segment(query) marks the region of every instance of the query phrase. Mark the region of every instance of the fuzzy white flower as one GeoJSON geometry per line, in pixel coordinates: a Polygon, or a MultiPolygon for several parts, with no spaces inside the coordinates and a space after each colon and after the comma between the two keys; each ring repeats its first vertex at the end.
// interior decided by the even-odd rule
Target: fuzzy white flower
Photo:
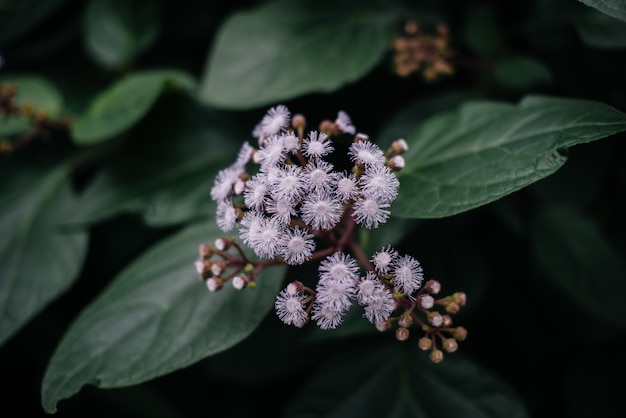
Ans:
{"type": "Polygon", "coordinates": [[[350,146],[348,154],[353,162],[369,166],[372,165],[380,165],[384,164],[385,159],[383,151],[375,144],[370,141],[366,140],[362,141],[353,142],[350,146]]]}
{"type": "Polygon", "coordinates": [[[315,160],[308,163],[304,171],[306,185],[310,191],[323,192],[327,192],[336,187],[336,182],[339,173],[333,172],[333,165],[323,160],[315,160]]]}
{"type": "Polygon", "coordinates": [[[279,133],[288,127],[290,120],[290,113],[287,107],[283,105],[279,105],[269,109],[266,115],[262,119],[260,123],[256,125],[252,133],[253,137],[257,138],[262,142],[264,138],[270,137],[279,133]]]}
{"type": "Polygon", "coordinates": [[[340,220],[343,209],[340,201],[334,196],[329,193],[319,192],[307,196],[300,209],[301,217],[304,222],[315,230],[329,230],[335,227],[340,220]]]}
{"type": "Polygon", "coordinates": [[[391,292],[387,289],[381,289],[364,307],[365,312],[364,315],[372,324],[377,324],[388,319],[391,314],[396,308],[396,303],[391,292]]]}
{"type": "Polygon", "coordinates": [[[259,164],[264,168],[276,167],[279,164],[284,162],[286,158],[286,154],[284,150],[284,144],[282,136],[274,135],[265,141],[263,146],[256,152],[255,156],[259,164]]]}
{"type": "Polygon", "coordinates": [[[391,211],[382,208],[387,207],[387,206],[380,205],[375,199],[367,198],[355,200],[352,216],[357,223],[369,229],[373,229],[378,228],[379,225],[387,222],[391,211]]]}
{"type": "Polygon", "coordinates": [[[321,157],[326,155],[333,151],[334,149],[330,140],[327,135],[321,132],[311,131],[308,136],[308,137],[304,139],[302,145],[303,153],[305,156],[310,158],[315,157],[321,157]]]}
{"type": "Polygon", "coordinates": [[[255,176],[246,182],[246,187],[244,191],[244,202],[249,209],[253,209],[258,211],[263,210],[268,200],[268,195],[270,190],[266,176],[264,173],[260,173],[255,176]]]}
{"type": "Polygon", "coordinates": [[[394,201],[398,194],[399,182],[395,174],[387,166],[381,165],[368,166],[364,175],[358,180],[361,187],[361,191],[366,198],[377,200],[382,205],[389,205],[394,201]]]}
{"type": "Polygon", "coordinates": [[[351,300],[354,296],[354,282],[349,282],[344,280],[328,279],[320,280],[316,288],[316,304],[325,307],[327,307],[336,312],[344,312],[348,310],[352,304],[351,300]]]}
{"type": "Polygon", "coordinates": [[[303,263],[310,258],[315,248],[314,236],[296,225],[293,229],[287,231],[282,240],[280,253],[283,255],[285,263],[292,265],[298,265],[303,263]]]}
{"type": "Polygon", "coordinates": [[[316,321],[317,325],[323,330],[332,329],[336,328],[341,323],[343,319],[344,311],[335,311],[328,306],[315,303],[313,307],[312,312],[311,318],[316,321]]]}
{"type": "Polygon", "coordinates": [[[267,204],[266,208],[266,212],[272,215],[272,218],[281,224],[285,226],[289,225],[291,221],[291,217],[296,215],[295,207],[292,200],[287,198],[280,198],[276,199],[270,199],[267,204]]]}
{"type": "Polygon", "coordinates": [[[305,325],[308,319],[307,313],[305,309],[305,295],[293,292],[293,288],[288,287],[280,292],[277,296],[275,303],[275,307],[277,315],[281,321],[288,325],[293,325],[297,327],[301,327],[305,325]]]}
{"type": "Polygon", "coordinates": [[[280,199],[280,198],[284,199],[297,200],[301,199],[305,192],[307,186],[305,181],[303,178],[302,167],[295,165],[287,165],[279,169],[270,190],[273,197],[280,199]]]}
{"type": "Polygon", "coordinates": [[[357,262],[348,254],[341,252],[335,252],[323,260],[322,260],[318,269],[319,270],[320,280],[334,280],[348,282],[352,286],[358,277],[359,268],[357,262]]]}
{"type": "Polygon", "coordinates": [[[259,212],[254,211],[246,212],[239,224],[239,235],[242,240],[246,245],[250,245],[251,241],[255,239],[262,230],[264,220],[264,216],[259,212]]]}
{"type": "Polygon", "coordinates": [[[356,197],[358,193],[356,178],[354,174],[349,174],[345,173],[338,174],[337,179],[337,184],[335,192],[336,194],[342,202],[345,202],[356,197]]]}
{"type": "Polygon", "coordinates": [[[356,129],[347,113],[343,111],[339,111],[337,118],[335,122],[341,131],[344,133],[355,135],[356,129]]]}
{"type": "Polygon", "coordinates": [[[216,217],[216,222],[219,228],[224,232],[228,232],[232,230],[236,222],[238,217],[237,212],[233,205],[232,201],[228,200],[224,200],[219,202],[217,206],[216,217]]]}
{"type": "Polygon", "coordinates": [[[391,279],[392,284],[401,292],[409,296],[416,291],[420,287],[423,280],[423,271],[418,261],[409,255],[405,255],[400,257],[395,261],[391,271],[393,276],[391,279]]]}
{"type": "Polygon", "coordinates": [[[212,199],[217,202],[227,199],[230,195],[232,191],[234,184],[239,180],[239,176],[240,172],[237,170],[230,167],[219,171],[215,179],[214,184],[211,190],[210,194],[212,199]]]}
{"type": "Polygon", "coordinates": [[[376,270],[380,273],[384,274],[388,273],[391,266],[393,262],[398,256],[398,252],[389,245],[386,248],[384,247],[373,255],[372,259],[370,260],[374,265],[376,270]]]}
{"type": "Polygon", "coordinates": [[[259,227],[261,229],[250,235],[249,242],[248,244],[259,258],[273,259],[278,253],[278,252],[285,227],[274,218],[262,218],[259,227]]]}

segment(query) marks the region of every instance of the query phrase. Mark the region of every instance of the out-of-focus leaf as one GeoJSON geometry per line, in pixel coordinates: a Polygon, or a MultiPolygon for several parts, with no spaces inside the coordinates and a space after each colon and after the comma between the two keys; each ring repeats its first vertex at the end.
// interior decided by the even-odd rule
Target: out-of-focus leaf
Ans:
{"type": "Polygon", "coordinates": [[[159,96],[167,89],[172,88],[188,90],[194,87],[194,80],[187,74],[177,70],[154,70],[139,72],[129,75],[99,95],[91,104],[87,112],[76,120],[71,132],[76,144],[87,145],[98,143],[111,138],[125,131],[136,123],[147,114],[159,96]]]}
{"type": "Polygon", "coordinates": [[[0,344],[4,342],[41,310],[69,287],[80,272],[87,248],[87,234],[81,230],[63,230],[62,225],[76,202],[68,177],[69,169],[66,163],[56,168],[24,166],[16,167],[4,160],[0,188],[0,265],[0,344]]]}
{"type": "Polygon", "coordinates": [[[104,388],[121,387],[143,382],[188,366],[206,357],[230,348],[250,335],[269,311],[281,286],[286,267],[273,267],[259,277],[256,288],[237,291],[230,286],[211,294],[198,278],[193,263],[197,256],[198,244],[211,241],[224,234],[212,224],[195,224],[158,244],[136,260],[122,272],[100,296],[83,311],[70,327],[54,354],[44,378],[42,395],[44,410],[55,413],[58,401],[74,395],[87,383],[104,388]]]}
{"type": "Polygon", "coordinates": [[[132,0],[91,0],[86,8],[84,20],[85,34],[84,40],[88,52],[94,60],[104,67],[115,69],[125,67],[133,61],[137,55],[149,48],[157,37],[159,27],[158,12],[159,2],[132,0]]]}
{"type": "Polygon", "coordinates": [[[63,4],[66,0],[50,0],[43,2],[36,0],[7,0],[0,3],[0,48],[4,47],[33,28],[51,14],[63,4]]]}
{"type": "Polygon", "coordinates": [[[526,57],[513,57],[497,61],[495,65],[494,72],[495,77],[498,82],[505,86],[516,89],[524,89],[537,84],[543,84],[551,82],[552,78],[549,70],[541,63],[533,59],[526,57]]]}
{"type": "Polygon", "coordinates": [[[581,307],[612,324],[626,326],[626,269],[619,254],[612,248],[595,225],[586,217],[569,207],[555,207],[544,210],[534,221],[532,232],[532,246],[535,256],[549,279],[581,307]]]}
{"type": "Polygon", "coordinates": [[[416,344],[392,342],[388,345],[359,343],[358,347],[348,347],[339,352],[318,367],[317,372],[301,385],[292,403],[287,406],[284,417],[317,416],[337,417],[348,416],[389,418],[416,417],[461,417],[483,418],[509,417],[514,418],[529,417],[525,407],[511,388],[459,353],[448,354],[442,363],[434,364],[428,360],[428,354],[419,350],[416,344]]]}
{"type": "Polygon", "coordinates": [[[122,148],[110,159],[107,167],[100,172],[81,195],[75,219],[76,223],[94,223],[125,211],[143,213],[147,222],[152,225],[172,224],[210,215],[212,204],[210,193],[216,171],[229,165],[236,157],[237,150],[245,140],[236,135],[238,128],[221,122],[217,116],[208,113],[185,95],[171,95],[160,101],[151,114],[132,132],[132,141],[125,141],[122,148]]]}
{"type": "Polygon", "coordinates": [[[389,45],[393,27],[393,17],[386,9],[373,9],[365,5],[358,7],[339,3],[306,1],[295,2],[283,0],[267,3],[253,10],[236,13],[226,21],[220,30],[207,62],[200,93],[200,99],[208,104],[226,108],[250,108],[296,97],[307,93],[332,91],[363,76],[381,60],[389,45]]]}
{"type": "Polygon", "coordinates": [[[494,102],[474,102],[462,106],[458,112],[436,116],[407,136],[410,148],[405,156],[406,166],[398,175],[400,182],[399,196],[390,209],[395,216],[417,218],[435,218],[449,216],[489,203],[520,189],[555,172],[567,160],[566,149],[571,146],[596,140],[626,130],[626,115],[607,105],[597,102],[536,96],[528,96],[517,105],[494,102]]]}
{"type": "MultiPolygon", "coordinates": [[[[36,76],[6,76],[0,77],[0,83],[11,85],[17,87],[16,105],[20,106],[29,105],[37,112],[41,112],[46,115],[53,118],[59,115],[62,109],[63,103],[61,95],[56,88],[50,82],[43,78],[36,76]]],[[[5,118],[0,116],[0,135],[16,135],[21,134],[31,129],[31,124],[22,118],[13,116],[5,118]]]]}
{"type": "Polygon", "coordinates": [[[626,0],[578,0],[581,2],[589,6],[593,7],[610,16],[626,21],[626,0]]]}
{"type": "Polygon", "coordinates": [[[622,49],[626,48],[626,23],[622,20],[616,19],[599,12],[590,12],[582,15],[577,15],[574,20],[574,25],[582,41],[589,46],[601,49],[622,49]]]}

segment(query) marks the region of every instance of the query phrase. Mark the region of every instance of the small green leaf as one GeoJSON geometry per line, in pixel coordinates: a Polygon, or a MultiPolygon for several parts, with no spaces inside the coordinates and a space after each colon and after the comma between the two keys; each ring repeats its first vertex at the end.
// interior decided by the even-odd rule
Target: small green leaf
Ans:
{"type": "Polygon", "coordinates": [[[229,285],[217,293],[210,293],[198,278],[193,264],[197,257],[198,244],[211,241],[224,234],[212,224],[195,224],[158,244],[136,260],[122,272],[100,296],[83,311],[70,327],[54,354],[44,378],[42,395],[44,410],[55,413],[58,401],[76,394],[85,384],[93,384],[102,388],[121,387],[143,382],[188,366],[206,357],[230,348],[251,334],[271,308],[282,283],[285,267],[272,267],[259,277],[256,288],[237,291],[229,285]]]}
{"type": "Polygon", "coordinates": [[[532,230],[532,246],[535,256],[549,279],[570,297],[577,305],[612,324],[626,327],[626,270],[619,253],[610,246],[596,225],[580,213],[568,207],[551,207],[542,212],[534,222],[532,230]]]}
{"type": "Polygon", "coordinates": [[[626,21],[626,0],[578,0],[581,2],[589,6],[593,7],[606,14],[613,17],[626,21]]]}
{"type": "Polygon", "coordinates": [[[373,10],[367,7],[348,7],[335,3],[272,1],[256,9],[237,13],[228,19],[220,30],[207,63],[199,98],[208,104],[226,108],[250,108],[292,98],[311,92],[331,92],[346,84],[361,78],[381,60],[389,45],[393,27],[393,17],[385,10],[373,10]]]}
{"type": "Polygon", "coordinates": [[[582,41],[589,46],[600,49],[622,49],[626,48],[626,22],[619,20],[598,12],[589,12],[574,18],[574,25],[582,41]]]}
{"type": "Polygon", "coordinates": [[[87,234],[81,230],[64,230],[61,225],[66,221],[67,213],[75,206],[75,199],[68,176],[69,172],[67,163],[48,171],[45,167],[36,168],[30,165],[15,167],[4,160],[2,174],[3,181],[0,187],[0,231],[0,325],[0,345],[4,342],[73,283],[81,269],[87,248],[87,234]]]}
{"type": "Polygon", "coordinates": [[[498,82],[505,86],[516,89],[524,89],[539,84],[551,83],[552,77],[550,72],[543,64],[533,59],[526,57],[512,57],[495,62],[494,75],[498,82]]]}
{"type": "Polygon", "coordinates": [[[194,87],[194,80],[185,73],[175,70],[154,70],[134,73],[123,79],[99,95],[91,104],[87,112],[77,119],[72,129],[72,135],[76,143],[82,145],[89,145],[101,142],[125,131],[146,115],[157,99],[165,89],[171,87],[188,90],[194,87]]]}
{"type": "Polygon", "coordinates": [[[117,69],[127,66],[141,53],[150,47],[157,37],[159,27],[158,16],[158,2],[149,2],[133,0],[92,0],[87,6],[84,19],[85,35],[84,39],[88,52],[95,61],[106,68],[117,69]]]}
{"type": "Polygon", "coordinates": [[[466,18],[466,24],[464,30],[464,41],[477,53],[484,56],[494,56],[501,47],[504,39],[497,22],[494,9],[491,7],[478,5],[469,9],[466,18]]]}
{"type": "Polygon", "coordinates": [[[388,418],[419,417],[523,418],[528,417],[525,407],[511,388],[459,353],[448,354],[441,364],[434,364],[428,360],[428,354],[419,350],[416,343],[402,344],[393,341],[386,345],[361,343],[357,346],[344,348],[315,369],[315,373],[309,376],[296,393],[294,399],[287,407],[284,417],[316,416],[339,417],[351,416],[388,418]]]}
{"type": "Polygon", "coordinates": [[[405,156],[406,166],[399,174],[400,185],[399,196],[390,209],[395,216],[415,218],[436,218],[449,216],[487,204],[524,187],[555,172],[567,160],[566,149],[571,146],[596,140],[626,130],[626,115],[607,105],[597,102],[536,96],[528,96],[517,105],[494,102],[476,102],[463,105],[458,112],[436,116],[407,136],[410,148],[405,156]]]}
{"type": "MultiPolygon", "coordinates": [[[[28,104],[32,106],[35,111],[44,113],[51,118],[57,117],[62,112],[63,101],[61,95],[58,91],[55,86],[45,79],[37,76],[33,76],[16,75],[14,76],[6,76],[0,77],[0,83],[5,83],[17,87],[16,105],[21,106],[28,104]]],[[[19,135],[31,129],[32,125],[24,119],[15,116],[7,117],[0,116],[0,135],[19,135]]]]}

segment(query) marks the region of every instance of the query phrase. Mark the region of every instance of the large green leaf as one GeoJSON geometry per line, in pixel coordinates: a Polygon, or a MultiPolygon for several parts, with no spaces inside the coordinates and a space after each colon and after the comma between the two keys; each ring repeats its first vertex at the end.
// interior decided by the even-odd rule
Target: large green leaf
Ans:
{"type": "Polygon", "coordinates": [[[106,388],[136,384],[185,367],[206,357],[230,348],[251,334],[271,308],[282,283],[286,267],[273,267],[259,277],[257,288],[238,291],[229,286],[216,293],[210,293],[198,278],[193,263],[197,256],[198,244],[211,241],[222,235],[215,225],[194,224],[158,244],[126,268],[97,299],[84,310],[70,327],[53,356],[44,378],[42,395],[44,410],[55,413],[58,401],[76,394],[86,383],[106,388]]]}
{"type": "Polygon", "coordinates": [[[133,130],[128,141],[108,160],[109,164],[97,176],[81,195],[75,219],[76,223],[94,223],[124,211],[144,213],[147,221],[153,225],[174,224],[210,214],[210,207],[213,203],[209,194],[216,171],[223,168],[236,158],[236,151],[243,141],[236,134],[237,128],[221,121],[219,116],[208,113],[185,95],[170,95],[160,102],[143,122],[133,130]],[[167,124],[161,124],[162,120],[167,120],[167,124]],[[149,159],[145,154],[149,148],[149,159]]]}
{"type": "Polygon", "coordinates": [[[550,83],[552,79],[550,72],[542,63],[531,58],[523,56],[515,56],[496,61],[494,67],[494,75],[497,81],[506,87],[523,90],[534,85],[550,83]]]}
{"type": "Polygon", "coordinates": [[[333,91],[344,85],[360,78],[373,68],[382,58],[389,45],[393,23],[393,16],[385,9],[372,9],[365,6],[343,5],[339,2],[295,2],[283,0],[273,1],[253,10],[236,13],[226,21],[220,30],[210,55],[208,59],[199,98],[209,104],[226,108],[250,108],[296,97],[308,93],[333,91]]]}
{"type": "Polygon", "coordinates": [[[555,172],[567,159],[567,147],[596,140],[626,130],[626,115],[605,104],[589,101],[533,96],[528,96],[516,106],[497,102],[475,102],[464,105],[457,112],[436,116],[407,136],[410,148],[405,156],[406,168],[399,172],[400,188],[398,197],[391,209],[394,216],[419,218],[435,218],[449,216],[487,204],[522,188],[555,172]]]}
{"type": "Polygon", "coordinates": [[[507,385],[485,371],[460,353],[448,354],[442,363],[434,364],[428,360],[428,355],[417,348],[417,343],[391,341],[388,345],[360,343],[358,347],[349,347],[337,352],[301,385],[292,403],[288,405],[284,414],[286,418],[303,416],[383,418],[421,417],[425,418],[468,417],[477,418],[528,417],[524,406],[513,391],[507,385]]]}
{"type": "Polygon", "coordinates": [[[104,67],[118,69],[129,65],[136,57],[140,53],[146,50],[153,43],[157,36],[159,23],[158,18],[158,10],[159,2],[149,2],[134,0],[91,0],[86,8],[84,21],[85,33],[84,40],[88,52],[94,60],[104,67]]]}
{"type": "Polygon", "coordinates": [[[71,132],[75,142],[81,145],[90,145],[109,139],[125,131],[136,123],[147,114],[160,95],[168,88],[191,89],[194,85],[193,79],[186,73],[176,70],[147,70],[129,75],[99,95],[91,104],[86,113],[77,118],[71,132]]]}
{"type": "Polygon", "coordinates": [[[81,230],[64,230],[62,226],[75,204],[75,198],[68,177],[69,169],[66,163],[52,170],[43,165],[37,168],[27,164],[17,167],[3,160],[2,181],[0,185],[0,250],[0,344],[4,342],[29,320],[69,287],[78,276],[86,253],[87,245],[87,234],[81,230]]]}
{"type": "Polygon", "coordinates": [[[587,5],[595,8],[610,16],[621,19],[626,21],[626,0],[578,0],[587,5]]]}
{"type": "Polygon", "coordinates": [[[548,278],[581,307],[615,325],[626,326],[626,268],[619,253],[607,242],[602,233],[593,222],[580,213],[568,207],[551,207],[541,212],[533,224],[532,233],[532,246],[536,258],[548,278]]]}
{"type": "MultiPolygon", "coordinates": [[[[61,113],[63,104],[62,98],[56,87],[47,80],[41,77],[33,75],[5,75],[0,78],[0,83],[6,83],[17,88],[16,104],[19,106],[30,105],[36,112],[43,112],[48,116],[52,118],[56,117],[61,113]]],[[[32,124],[23,118],[15,116],[9,117],[0,116],[0,135],[17,135],[26,132],[32,128],[32,124]]]]}

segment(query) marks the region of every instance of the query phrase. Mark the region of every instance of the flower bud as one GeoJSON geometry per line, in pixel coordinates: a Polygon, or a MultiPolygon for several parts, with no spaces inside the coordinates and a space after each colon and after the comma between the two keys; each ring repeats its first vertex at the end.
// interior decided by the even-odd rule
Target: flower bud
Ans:
{"type": "Polygon", "coordinates": [[[241,290],[247,286],[249,282],[249,280],[247,276],[243,274],[242,274],[235,276],[232,280],[232,284],[235,289],[240,290],[241,290]]]}
{"type": "Polygon", "coordinates": [[[442,315],[437,312],[435,312],[435,313],[429,316],[429,322],[433,327],[437,327],[441,326],[443,322],[443,318],[442,315]]]}
{"type": "Polygon", "coordinates": [[[430,350],[432,347],[432,341],[431,339],[426,337],[423,337],[419,339],[418,346],[421,350],[426,351],[430,350]]]}
{"type": "Polygon", "coordinates": [[[391,152],[392,152],[396,154],[401,154],[407,151],[408,151],[408,145],[406,141],[402,138],[395,140],[392,144],[390,148],[391,152]]]}
{"type": "Polygon", "coordinates": [[[289,283],[286,288],[288,295],[293,296],[297,295],[302,293],[304,289],[304,285],[299,281],[294,281],[290,283],[289,283]]]}
{"type": "Polygon", "coordinates": [[[467,330],[463,327],[460,326],[454,329],[453,336],[456,340],[460,341],[464,341],[466,339],[467,335],[467,330]]]}
{"type": "Polygon", "coordinates": [[[430,280],[425,283],[424,287],[426,291],[433,295],[435,295],[439,293],[441,289],[441,283],[435,280],[430,280]]]}
{"type": "Polygon", "coordinates": [[[458,304],[460,306],[465,306],[466,302],[466,294],[463,292],[457,292],[452,295],[453,297],[454,302],[458,304]]]}
{"type": "Polygon", "coordinates": [[[389,168],[393,170],[394,171],[398,171],[402,170],[405,166],[405,161],[403,157],[401,156],[394,156],[389,160],[388,164],[389,168]]]}
{"type": "Polygon", "coordinates": [[[223,286],[223,279],[219,277],[215,276],[208,279],[206,282],[207,287],[209,291],[214,292],[220,290],[223,286]]]}
{"type": "Polygon", "coordinates": [[[294,129],[298,131],[304,129],[306,125],[306,120],[303,114],[297,114],[293,116],[292,121],[292,125],[294,129]]]}
{"type": "Polygon", "coordinates": [[[434,299],[432,296],[425,294],[419,296],[418,301],[419,305],[423,308],[428,310],[432,308],[434,305],[434,299]]]}
{"type": "Polygon", "coordinates": [[[396,339],[399,341],[406,341],[409,337],[409,330],[408,328],[400,327],[396,329],[396,339]]]}
{"type": "Polygon", "coordinates": [[[458,345],[455,339],[451,338],[448,338],[443,340],[443,347],[446,352],[451,353],[457,350],[458,349],[458,345]]]}
{"type": "Polygon", "coordinates": [[[442,351],[437,349],[433,349],[435,350],[432,350],[429,356],[431,361],[434,363],[439,363],[442,361],[443,361],[444,356],[442,351]]]}
{"type": "Polygon", "coordinates": [[[194,263],[198,274],[201,275],[204,273],[208,271],[208,265],[207,261],[203,260],[198,260],[194,263]]]}
{"type": "Polygon", "coordinates": [[[455,302],[451,302],[447,304],[445,308],[446,312],[450,313],[451,314],[456,314],[460,310],[460,306],[456,303],[455,302]]]}
{"type": "Polygon", "coordinates": [[[450,327],[452,324],[452,318],[448,315],[443,315],[442,317],[443,321],[442,322],[442,326],[446,328],[450,327]]]}
{"type": "Polygon", "coordinates": [[[408,328],[412,325],[413,321],[413,320],[410,313],[405,313],[400,316],[398,323],[400,327],[408,328]]]}
{"type": "Polygon", "coordinates": [[[369,136],[363,133],[358,133],[355,135],[354,142],[369,141],[369,136]]]}
{"type": "Polygon", "coordinates": [[[223,261],[218,261],[220,262],[215,262],[211,264],[211,271],[214,276],[219,276],[224,271],[226,263],[223,261]]]}
{"type": "Polygon", "coordinates": [[[382,320],[384,321],[380,321],[376,322],[375,326],[378,331],[382,332],[386,331],[391,328],[391,323],[387,320],[382,320]]]}
{"type": "Polygon", "coordinates": [[[211,248],[208,244],[201,244],[199,247],[199,251],[200,257],[205,258],[212,256],[213,252],[211,248]]]}
{"type": "Polygon", "coordinates": [[[227,250],[230,246],[232,241],[225,237],[221,237],[216,239],[214,244],[216,249],[219,251],[223,251],[227,250]]]}

